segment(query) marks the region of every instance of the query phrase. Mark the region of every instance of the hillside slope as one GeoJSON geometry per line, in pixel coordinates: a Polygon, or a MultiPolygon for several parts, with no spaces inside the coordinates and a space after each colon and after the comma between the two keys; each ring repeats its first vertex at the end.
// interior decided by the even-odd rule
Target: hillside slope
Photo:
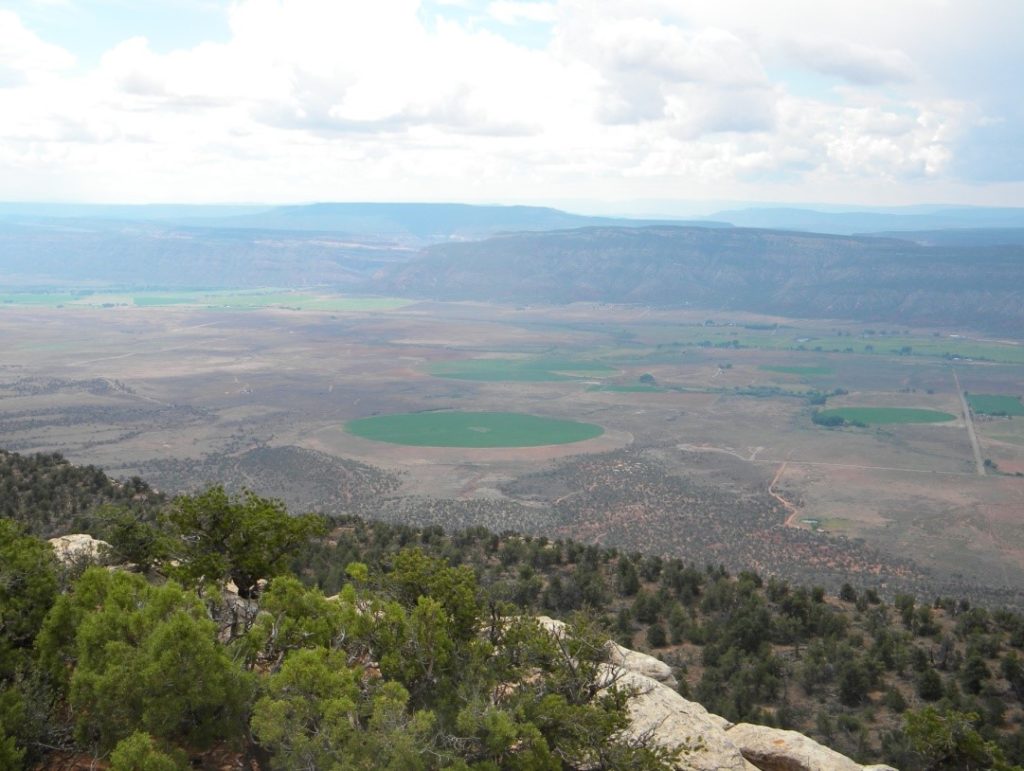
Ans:
{"type": "Polygon", "coordinates": [[[572,677],[558,666],[558,649],[516,621],[543,614],[577,622],[585,646],[568,659],[577,673],[581,655],[627,669],[629,686],[642,686],[628,707],[635,738],[701,738],[704,751],[684,754],[676,768],[706,770],[745,767],[735,748],[756,768],[860,769],[799,736],[730,721],[797,730],[864,763],[885,758],[905,771],[992,768],[1019,771],[1024,758],[1024,616],[947,598],[921,603],[897,594],[890,605],[873,587],[845,585],[836,597],[749,571],[698,568],[677,558],[627,553],[572,541],[493,533],[481,527],[446,534],[438,527],[421,528],[356,519],[291,518],[274,501],[248,496],[229,500],[215,489],[173,501],[150,501],[144,482],[130,483],[148,502],[160,504],[145,511],[97,510],[96,489],[128,489],[95,468],[70,466],[61,457],[4,455],[0,483],[14,486],[22,521],[37,533],[83,526],[112,545],[114,558],[149,566],[148,581],[138,574],[97,570],[82,574],[83,563],[58,569],[46,545],[0,515],[0,768],[70,768],[140,731],[143,741],[173,754],[186,747],[200,768],[290,768],[291,737],[304,737],[286,702],[271,716],[261,695],[283,698],[302,682],[316,686],[304,703],[309,710],[340,693],[371,700],[384,685],[395,698],[391,721],[367,721],[372,704],[345,711],[342,731],[325,731],[305,748],[319,760],[340,750],[404,751],[412,739],[434,760],[391,768],[444,768],[459,754],[481,763],[457,768],[628,768],[666,767],[646,755],[612,745],[624,704],[605,704],[602,716],[586,698],[567,714],[578,730],[564,734],[558,691],[545,703],[543,689],[574,687],[572,677]],[[610,735],[609,748],[628,752],[619,762],[516,765],[514,756],[530,749],[508,723],[563,752],[610,735]],[[272,579],[268,589],[244,599],[219,587],[242,566],[272,579]],[[49,518],[33,507],[57,484],[72,503],[49,518]],[[777,754],[787,744],[805,765],[782,765],[779,756],[761,758],[765,738],[777,754]],[[491,765],[479,746],[493,732],[504,755],[491,765]],[[152,684],[170,680],[188,699],[169,699],[152,684]],[[480,709],[492,716],[467,738],[466,722],[480,709]],[[105,638],[118,656],[77,655],[103,649],[105,638]],[[96,683],[109,698],[94,698],[82,683],[96,683]],[[159,721],[135,703],[163,706],[159,721]],[[731,750],[734,765],[705,750],[731,750]],[[947,742],[933,732],[946,726],[957,733],[947,742]],[[416,730],[432,711],[426,735],[416,730]]]}
{"type": "Polygon", "coordinates": [[[737,227],[782,229],[820,233],[851,234],[880,231],[909,231],[914,230],[1016,228],[1024,226],[1024,209],[1018,208],[935,206],[928,205],[867,210],[829,211],[807,208],[763,206],[724,210],[710,215],[711,219],[729,222],[737,227]]]}
{"type": "Polygon", "coordinates": [[[426,250],[422,259],[389,269],[386,291],[444,299],[469,299],[540,303],[601,302],[681,306],[808,317],[890,321],[910,325],[955,325],[1005,332],[1020,331],[1024,304],[1024,247],[925,247],[901,240],[736,229],[712,230],[684,227],[649,227],[641,228],[590,228],[539,234],[515,234],[473,243],[437,245],[426,250]]]}
{"type": "MultiPolygon", "coordinates": [[[[588,217],[545,207],[396,203],[324,203],[266,208],[255,212],[252,207],[42,206],[0,204],[0,282],[10,286],[80,286],[113,285],[120,287],[287,287],[321,285],[374,292],[371,274],[392,262],[409,260],[419,248],[433,243],[482,238],[504,232],[541,231],[589,226],[651,225],[654,221],[588,217]]],[[[701,223],[703,228],[725,227],[720,223],[701,223]]]]}
{"type": "Polygon", "coordinates": [[[408,259],[415,251],[392,243],[334,233],[294,233],[278,231],[188,227],[160,224],[88,220],[59,223],[46,221],[31,226],[0,222],[0,280],[8,287],[101,286],[156,288],[200,287],[205,288],[292,287],[328,284],[340,288],[366,281],[366,276],[391,261],[408,259]]]}

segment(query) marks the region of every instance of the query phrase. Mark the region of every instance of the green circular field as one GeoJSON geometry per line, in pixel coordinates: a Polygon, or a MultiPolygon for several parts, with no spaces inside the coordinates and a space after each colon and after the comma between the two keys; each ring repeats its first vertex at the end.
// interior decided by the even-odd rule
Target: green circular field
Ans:
{"type": "Polygon", "coordinates": [[[597,425],[567,420],[560,420],[520,413],[443,411],[384,415],[354,420],[346,423],[346,431],[362,438],[391,443],[415,446],[484,448],[525,447],[573,443],[597,437],[604,433],[604,429],[597,425]]]}
{"type": "Polygon", "coordinates": [[[867,425],[882,424],[927,423],[945,422],[957,419],[954,415],[936,410],[912,408],[868,407],[844,407],[821,411],[820,416],[824,418],[833,417],[841,418],[850,423],[859,423],[867,425]]]}

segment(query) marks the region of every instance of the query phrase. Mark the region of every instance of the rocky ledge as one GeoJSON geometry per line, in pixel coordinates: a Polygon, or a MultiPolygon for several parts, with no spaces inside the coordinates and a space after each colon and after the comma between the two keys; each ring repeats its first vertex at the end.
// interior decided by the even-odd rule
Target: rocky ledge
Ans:
{"type": "MultiPolygon", "coordinates": [[[[890,766],[878,765],[865,766],[797,732],[750,724],[733,724],[724,718],[709,712],[700,704],[687,700],[675,690],[676,682],[668,665],[649,655],[627,649],[609,641],[609,662],[603,666],[602,675],[607,683],[628,689],[634,693],[628,705],[631,722],[629,732],[635,738],[648,737],[661,746],[680,751],[677,769],[688,771],[897,771],[890,766]]],[[[541,616],[537,621],[552,634],[562,634],[563,622],[541,616]]]]}

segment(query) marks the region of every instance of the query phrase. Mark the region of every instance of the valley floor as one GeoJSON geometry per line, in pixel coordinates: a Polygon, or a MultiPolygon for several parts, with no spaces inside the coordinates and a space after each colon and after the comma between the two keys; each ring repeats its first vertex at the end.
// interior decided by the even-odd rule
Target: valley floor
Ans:
{"type": "Polygon", "coordinates": [[[519,307],[462,303],[338,303],[321,310],[168,307],[58,308],[7,306],[0,309],[0,434],[4,448],[21,452],[60,451],[75,462],[98,464],[117,477],[138,474],[171,493],[218,481],[285,499],[291,507],[450,527],[478,524],[590,541],[836,586],[850,577],[891,590],[968,595],[1003,603],[1018,601],[1024,570],[1024,419],[973,413],[975,453],[960,393],[1019,396],[1024,382],[1024,357],[1017,341],[981,341],[960,330],[869,329],[867,325],[617,306],[519,307]],[[598,424],[605,433],[583,442],[542,447],[477,449],[410,447],[358,438],[344,429],[352,418],[428,410],[518,412],[598,424]],[[953,420],[828,428],[812,423],[813,411],[843,407],[912,408],[947,413],[953,420]]]}

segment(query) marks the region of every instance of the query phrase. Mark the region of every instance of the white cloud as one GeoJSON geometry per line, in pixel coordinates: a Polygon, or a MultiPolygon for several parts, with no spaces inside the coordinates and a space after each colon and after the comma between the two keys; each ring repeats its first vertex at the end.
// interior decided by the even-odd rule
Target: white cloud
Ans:
{"type": "Polygon", "coordinates": [[[764,84],[766,76],[756,53],[738,37],[728,31],[716,28],[693,31],[647,18],[637,18],[626,21],[601,23],[587,30],[588,48],[594,51],[603,63],[618,71],[642,71],[667,83],[683,81],[736,85],[764,84]]]}
{"type": "Polygon", "coordinates": [[[789,41],[786,46],[787,51],[794,60],[818,72],[839,77],[856,84],[871,85],[892,82],[904,82],[913,79],[916,69],[911,59],[905,52],[894,49],[879,49],[839,40],[809,40],[789,41]]]}
{"type": "Polygon", "coordinates": [[[547,23],[554,22],[557,17],[556,7],[553,3],[536,0],[496,0],[488,4],[487,13],[496,20],[504,24],[514,25],[523,22],[536,22],[547,23]]]}
{"type": "Polygon", "coordinates": [[[688,86],[677,89],[666,98],[665,114],[674,133],[684,139],[695,138],[703,135],[727,132],[764,132],[772,130],[775,126],[778,94],[771,89],[762,87],[739,87],[727,89],[713,89],[688,86]]]}
{"type": "Polygon", "coordinates": [[[718,28],[691,30],[650,18],[612,19],[585,17],[561,28],[557,44],[563,56],[577,57],[593,66],[606,82],[597,111],[598,118],[614,124],[631,124],[640,121],[666,121],[671,132],[690,139],[708,132],[762,130],[772,123],[774,92],[756,52],[732,33],[718,28]]]}
{"type": "Polygon", "coordinates": [[[72,67],[75,62],[74,56],[60,47],[46,43],[22,25],[19,16],[12,11],[0,9],[0,87],[19,85],[33,80],[42,75],[72,67]]]}
{"type": "MultiPolygon", "coordinates": [[[[1012,142],[1018,119],[965,92],[952,93],[907,9],[928,14],[936,29],[947,29],[963,17],[958,4],[916,0],[895,4],[884,26],[837,6],[827,14],[806,0],[756,4],[727,0],[561,0],[557,3],[496,1],[486,6],[490,20],[424,20],[417,0],[386,0],[357,4],[323,0],[237,0],[229,7],[229,39],[169,52],[158,51],[140,34],[109,49],[95,66],[71,70],[73,56],[26,29],[16,14],[0,11],[0,69],[10,80],[0,91],[0,198],[79,195],[87,198],[180,200],[439,199],[509,199],[590,197],[850,197],[885,186],[891,196],[986,195],[958,162],[971,130],[999,131],[1000,142],[1012,142]],[[496,32],[494,21],[510,24],[524,20],[549,22],[553,34],[548,48],[527,48],[496,32]],[[793,70],[829,84],[815,94],[800,88],[793,70]]],[[[887,6],[879,0],[861,0],[872,14],[887,6]]]]}

